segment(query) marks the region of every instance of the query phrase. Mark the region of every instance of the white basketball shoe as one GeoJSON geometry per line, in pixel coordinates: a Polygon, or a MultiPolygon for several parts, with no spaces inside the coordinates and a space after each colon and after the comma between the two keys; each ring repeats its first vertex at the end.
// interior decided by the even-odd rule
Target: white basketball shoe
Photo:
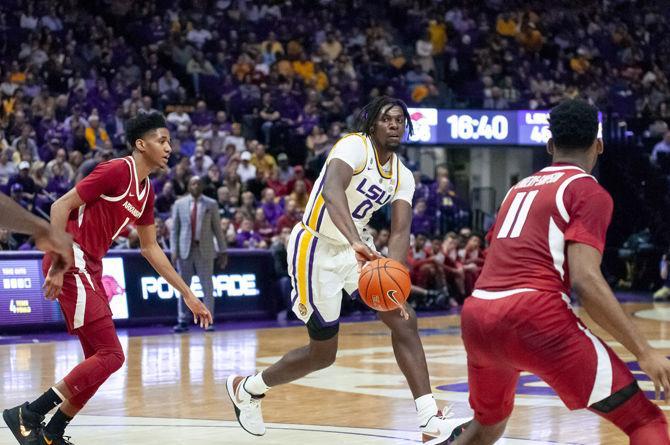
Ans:
{"type": "Polygon", "coordinates": [[[227,391],[232,403],[233,403],[238,422],[243,429],[252,435],[261,436],[266,433],[261,407],[261,401],[264,395],[253,395],[246,391],[244,384],[248,377],[232,375],[227,378],[226,385],[227,391]]]}

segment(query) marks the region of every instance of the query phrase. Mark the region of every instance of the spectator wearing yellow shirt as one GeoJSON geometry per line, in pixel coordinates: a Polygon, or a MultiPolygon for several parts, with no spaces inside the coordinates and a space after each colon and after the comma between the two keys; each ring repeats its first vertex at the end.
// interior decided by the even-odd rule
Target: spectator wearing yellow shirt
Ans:
{"type": "Polygon", "coordinates": [[[590,63],[586,56],[585,51],[580,49],[578,52],[570,57],[570,61],[569,64],[571,69],[578,74],[584,74],[590,68],[590,63]]]}
{"type": "Polygon", "coordinates": [[[105,143],[109,141],[109,137],[106,131],[102,125],[101,127],[99,116],[93,113],[88,120],[89,124],[86,128],[85,133],[85,137],[89,145],[92,150],[103,147],[105,143]]]}
{"type": "Polygon", "coordinates": [[[439,18],[438,20],[430,20],[429,22],[428,31],[430,36],[430,40],[433,46],[433,54],[438,55],[443,53],[445,49],[447,41],[447,32],[446,25],[443,19],[439,18]]]}
{"type": "Polygon", "coordinates": [[[308,59],[304,51],[300,55],[299,60],[294,61],[292,64],[293,69],[296,74],[303,79],[303,81],[307,83],[313,79],[315,75],[315,70],[314,63],[308,59]]]}
{"type": "Polygon", "coordinates": [[[527,50],[531,52],[536,52],[540,51],[542,47],[544,42],[544,38],[540,31],[535,27],[534,23],[530,23],[522,27],[522,31],[516,36],[517,41],[527,50]]]}
{"type": "Polygon", "coordinates": [[[446,24],[442,18],[437,19],[439,20],[429,20],[428,32],[433,49],[433,58],[435,66],[435,74],[438,81],[444,80],[445,51],[447,40],[447,31],[446,24]]]}
{"type": "Polygon", "coordinates": [[[262,178],[266,174],[270,174],[273,170],[277,168],[277,164],[273,156],[266,153],[265,149],[265,145],[258,143],[256,146],[250,162],[252,165],[256,167],[256,171],[260,173],[262,178]]]}
{"type": "Polygon", "coordinates": [[[290,61],[285,57],[280,57],[277,61],[275,66],[279,75],[287,79],[292,79],[295,73],[294,72],[293,67],[290,61]]]}
{"type": "Polygon", "coordinates": [[[268,35],[267,39],[262,42],[262,47],[265,48],[267,47],[270,53],[276,54],[284,54],[285,52],[284,48],[281,42],[276,39],[276,35],[272,30],[268,35]]]}
{"type": "Polygon", "coordinates": [[[15,84],[21,85],[25,83],[27,75],[26,76],[26,71],[21,69],[18,62],[16,60],[12,62],[10,72],[10,81],[15,84]]]}
{"type": "Polygon", "coordinates": [[[519,30],[519,26],[514,16],[510,13],[503,13],[498,16],[496,23],[496,32],[500,35],[506,37],[512,37],[516,36],[519,30]]]}
{"type": "Polygon", "coordinates": [[[394,67],[397,71],[401,72],[406,65],[407,64],[407,60],[402,51],[399,47],[394,47],[392,55],[389,59],[389,64],[394,67]]]}
{"type": "Polygon", "coordinates": [[[253,73],[254,64],[253,60],[247,53],[242,53],[238,58],[235,64],[233,65],[231,70],[233,75],[241,82],[247,74],[253,73]]]}
{"type": "Polygon", "coordinates": [[[320,48],[321,51],[329,62],[334,62],[339,56],[342,52],[343,48],[341,43],[336,39],[333,33],[328,33],[326,40],[321,43],[320,48]]]}
{"type": "Polygon", "coordinates": [[[316,64],[315,69],[315,74],[313,78],[311,83],[314,88],[320,93],[326,90],[329,86],[329,80],[328,76],[321,65],[322,64],[316,64]]]}

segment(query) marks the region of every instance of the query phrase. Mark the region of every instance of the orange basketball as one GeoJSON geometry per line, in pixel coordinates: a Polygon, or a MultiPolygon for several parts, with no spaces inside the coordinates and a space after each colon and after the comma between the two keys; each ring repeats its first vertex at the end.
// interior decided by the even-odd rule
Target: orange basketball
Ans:
{"type": "Polygon", "coordinates": [[[372,261],[368,263],[364,267],[359,278],[358,287],[362,300],[370,307],[378,311],[390,311],[398,308],[403,305],[409,296],[411,287],[411,283],[408,270],[399,262],[391,259],[384,258],[372,261]]]}

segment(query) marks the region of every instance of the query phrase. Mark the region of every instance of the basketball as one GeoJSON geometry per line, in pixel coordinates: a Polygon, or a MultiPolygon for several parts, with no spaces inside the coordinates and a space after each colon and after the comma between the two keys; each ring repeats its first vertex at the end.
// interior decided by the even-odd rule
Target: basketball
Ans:
{"type": "Polygon", "coordinates": [[[380,311],[389,311],[397,309],[403,305],[409,296],[411,285],[409,273],[407,269],[399,262],[391,259],[384,258],[369,262],[363,269],[359,278],[358,287],[362,299],[370,308],[380,311]]]}

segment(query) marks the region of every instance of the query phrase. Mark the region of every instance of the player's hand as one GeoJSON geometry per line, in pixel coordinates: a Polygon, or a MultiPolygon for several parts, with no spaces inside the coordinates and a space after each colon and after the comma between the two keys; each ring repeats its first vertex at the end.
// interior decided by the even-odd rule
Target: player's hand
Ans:
{"type": "Polygon", "coordinates": [[[655,399],[661,400],[661,390],[663,390],[663,398],[667,404],[669,400],[670,390],[670,361],[662,354],[656,350],[652,349],[638,360],[641,370],[645,372],[650,378],[653,381],[655,389],[655,399]]]}
{"type": "Polygon", "coordinates": [[[53,264],[48,273],[44,283],[43,287],[45,298],[49,300],[53,300],[57,299],[61,292],[63,285],[63,281],[65,270],[61,269],[61,270],[54,269],[53,264]]]}
{"type": "Polygon", "coordinates": [[[35,244],[38,249],[47,253],[51,256],[52,262],[51,268],[55,271],[66,271],[72,265],[73,261],[72,239],[71,235],[62,230],[53,227],[47,224],[44,229],[37,232],[33,236],[35,244]]]}
{"type": "Polygon", "coordinates": [[[186,304],[194,315],[194,324],[197,324],[204,329],[213,324],[213,320],[212,315],[207,308],[198,298],[191,294],[183,297],[186,304]]]}
{"type": "Polygon", "coordinates": [[[217,256],[217,258],[218,266],[220,270],[224,270],[228,263],[228,256],[227,252],[223,251],[225,252],[219,252],[217,256]]]}
{"type": "Polygon", "coordinates": [[[378,259],[383,258],[383,256],[377,252],[373,251],[371,248],[361,241],[356,241],[350,245],[355,253],[356,258],[358,265],[358,273],[360,273],[362,269],[366,262],[371,261],[378,259]]]}

